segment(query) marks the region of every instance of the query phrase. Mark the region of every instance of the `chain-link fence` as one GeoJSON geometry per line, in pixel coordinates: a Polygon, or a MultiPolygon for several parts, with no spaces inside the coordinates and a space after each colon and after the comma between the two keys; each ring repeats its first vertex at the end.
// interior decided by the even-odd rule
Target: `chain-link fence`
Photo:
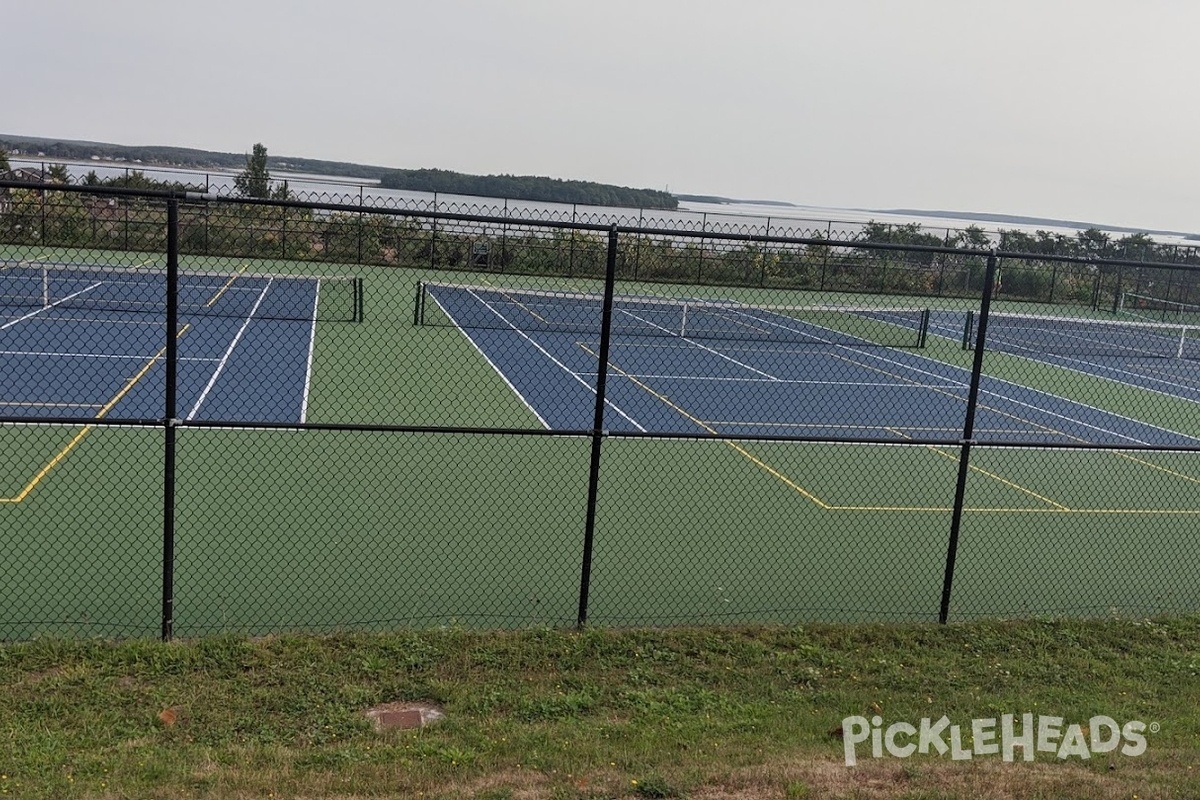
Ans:
{"type": "Polygon", "coordinates": [[[645,220],[503,214],[230,197],[194,192],[0,182],[0,509],[6,556],[0,564],[0,639],[53,635],[168,636],[424,626],[642,625],[819,620],[956,620],[982,616],[1143,614],[1200,609],[1194,573],[1200,482],[1200,274],[1193,265],[829,237],[823,230],[648,226],[645,220]]]}
{"type": "MultiPolygon", "coordinates": [[[[376,180],[279,172],[262,178],[261,194],[271,197],[378,211],[411,211],[495,217],[506,220],[567,222],[655,230],[681,230],[703,233],[814,238],[837,242],[987,250],[994,245],[1004,252],[1200,266],[1200,244],[1195,237],[1161,232],[1158,240],[1140,231],[1084,229],[1073,223],[1042,222],[1048,229],[1006,228],[1000,219],[961,226],[933,224],[934,215],[921,222],[879,221],[875,217],[894,220],[905,212],[855,212],[845,209],[837,219],[811,216],[816,209],[787,205],[723,204],[719,209],[673,208],[634,208],[458,195],[387,188],[376,180]]],[[[233,171],[172,168],[105,161],[72,162],[14,157],[8,159],[13,170],[0,177],[27,182],[60,182],[100,189],[173,190],[229,199],[242,197],[233,171]]],[[[97,226],[107,226],[111,236],[124,242],[135,241],[140,218],[123,206],[121,212],[98,213],[97,226]]],[[[357,261],[386,258],[387,247],[372,252],[369,240],[360,248],[357,235],[347,231],[344,223],[338,235],[357,261]]],[[[260,246],[286,256],[290,217],[282,214],[274,220],[273,240],[260,246]]],[[[205,239],[203,227],[191,244],[198,253],[230,247],[231,241],[205,239]]],[[[1037,297],[1054,298],[1058,274],[1053,268],[1040,277],[1048,283],[1037,297]]],[[[940,275],[942,291],[954,292],[960,285],[950,276],[940,275]]],[[[30,207],[26,235],[33,235],[41,221],[30,207]]],[[[260,229],[269,232],[273,221],[260,219],[260,229]]],[[[631,257],[640,260],[636,249],[631,257]]]]}

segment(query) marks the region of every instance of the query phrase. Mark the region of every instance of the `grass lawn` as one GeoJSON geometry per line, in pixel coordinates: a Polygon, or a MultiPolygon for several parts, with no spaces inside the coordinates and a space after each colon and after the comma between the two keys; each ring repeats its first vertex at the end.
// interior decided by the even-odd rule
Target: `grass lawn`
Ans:
{"type": "Polygon", "coordinates": [[[541,629],[488,633],[458,628],[374,634],[111,642],[44,639],[0,646],[0,739],[0,796],[27,798],[485,798],[489,800],[599,800],[603,798],[1009,798],[1186,798],[1200,793],[1200,619],[1181,617],[1152,619],[986,621],[941,627],[923,624],[592,630],[579,633],[541,629]],[[1143,755],[1088,751],[1088,758],[1039,751],[1033,764],[983,754],[964,761],[934,754],[873,758],[869,743],[858,745],[856,766],[848,767],[838,729],[847,716],[881,717],[883,725],[946,717],[963,731],[963,748],[972,749],[971,721],[1027,713],[1085,726],[1096,715],[1147,725],[1143,755]],[[375,733],[362,713],[374,704],[422,700],[442,705],[448,720],[422,730],[375,733]]]}

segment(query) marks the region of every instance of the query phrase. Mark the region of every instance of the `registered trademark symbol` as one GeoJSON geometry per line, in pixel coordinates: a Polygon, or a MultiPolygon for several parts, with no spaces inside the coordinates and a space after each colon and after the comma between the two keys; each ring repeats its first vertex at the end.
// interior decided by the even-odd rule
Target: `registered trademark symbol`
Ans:
{"type": "Polygon", "coordinates": [[[1152,722],[1149,726],[1149,731],[1156,734],[1160,731],[1161,727],[1158,722],[1152,722]]]}

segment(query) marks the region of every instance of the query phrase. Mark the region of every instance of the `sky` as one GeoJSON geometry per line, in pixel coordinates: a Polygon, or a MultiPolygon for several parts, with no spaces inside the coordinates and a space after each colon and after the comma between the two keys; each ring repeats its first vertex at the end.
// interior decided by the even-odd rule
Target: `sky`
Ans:
{"type": "Polygon", "coordinates": [[[40,0],[2,5],[0,133],[241,152],[262,141],[272,155],[306,157],[402,168],[440,168],[479,174],[531,174],[732,198],[781,200],[817,207],[992,212],[1162,230],[1200,232],[1200,46],[1200,4],[1190,0],[398,0],[212,0],[192,4],[159,0],[40,0]]]}

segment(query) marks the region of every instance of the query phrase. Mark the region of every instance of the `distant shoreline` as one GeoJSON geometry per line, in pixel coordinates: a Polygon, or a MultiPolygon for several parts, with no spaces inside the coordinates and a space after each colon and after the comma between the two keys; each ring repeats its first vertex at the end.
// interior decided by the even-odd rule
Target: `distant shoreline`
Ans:
{"type": "MultiPolygon", "coordinates": [[[[226,153],[190,148],[162,146],[132,146],[77,140],[65,140],[0,133],[0,146],[9,150],[13,158],[21,160],[51,159],[83,165],[92,164],[109,168],[236,172],[245,167],[246,153],[226,153]]],[[[882,214],[935,219],[946,219],[1030,228],[1098,229],[1118,233],[1143,233],[1200,242],[1200,233],[1109,225],[1002,213],[911,209],[882,209],[848,208],[840,210],[868,214],[882,214]]],[[[271,160],[276,176],[282,179],[320,178],[325,182],[349,185],[380,185],[384,174],[397,172],[393,168],[288,156],[272,156],[271,160]]],[[[746,200],[713,195],[664,192],[680,202],[720,205],[747,205],[802,210],[810,207],[797,203],[775,200],[746,200]]],[[[839,209],[823,208],[826,212],[839,209]]],[[[597,203],[608,207],[612,203],[597,203]]]]}
{"type": "Polygon", "coordinates": [[[1024,226],[1044,226],[1075,228],[1083,230],[1095,228],[1113,232],[1153,234],[1175,236],[1200,240],[1200,234],[1188,232],[1165,230],[1153,230],[1124,226],[1098,225],[1093,223],[987,212],[960,212],[936,210],[906,209],[854,209],[861,211],[923,217],[977,220],[981,222],[1000,223],[1024,226]]]}

